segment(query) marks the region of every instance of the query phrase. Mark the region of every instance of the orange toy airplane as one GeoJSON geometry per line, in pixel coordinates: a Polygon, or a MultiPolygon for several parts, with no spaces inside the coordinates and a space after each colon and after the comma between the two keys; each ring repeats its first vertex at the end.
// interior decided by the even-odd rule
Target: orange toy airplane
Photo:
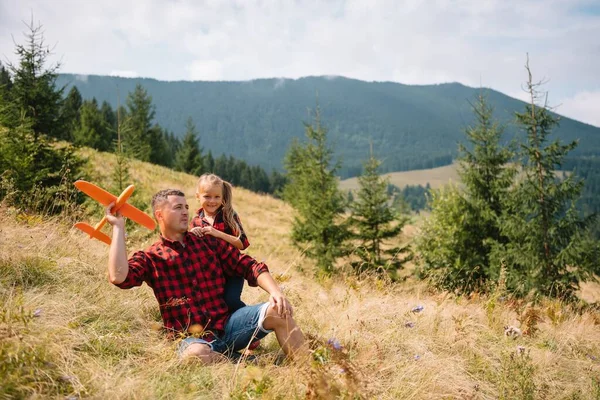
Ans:
{"type": "MultiPolygon", "coordinates": [[[[115,215],[118,210],[124,216],[153,231],[156,225],[154,220],[147,214],[127,203],[127,201],[135,189],[134,185],[129,186],[117,197],[95,185],[86,181],[78,180],[74,184],[79,190],[96,200],[103,205],[107,206],[114,202],[115,203],[110,212],[115,215]]],[[[88,234],[91,238],[95,238],[109,245],[111,244],[111,238],[100,231],[108,219],[104,216],[100,222],[94,227],[81,221],[73,226],[88,234]]]]}

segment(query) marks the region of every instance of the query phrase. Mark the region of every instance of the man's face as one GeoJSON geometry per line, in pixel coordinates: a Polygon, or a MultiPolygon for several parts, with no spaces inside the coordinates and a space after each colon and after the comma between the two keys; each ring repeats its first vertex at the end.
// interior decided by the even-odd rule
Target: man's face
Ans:
{"type": "Polygon", "coordinates": [[[159,222],[163,226],[166,231],[181,233],[186,232],[188,228],[189,218],[189,207],[186,201],[185,197],[173,195],[167,196],[167,201],[156,211],[156,215],[159,222]]]}

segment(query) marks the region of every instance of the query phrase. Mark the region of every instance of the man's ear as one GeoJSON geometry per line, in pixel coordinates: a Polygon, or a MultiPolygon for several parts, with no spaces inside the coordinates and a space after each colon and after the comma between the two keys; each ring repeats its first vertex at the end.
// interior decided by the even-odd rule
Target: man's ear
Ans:
{"type": "Polygon", "coordinates": [[[154,214],[155,218],[157,221],[161,221],[163,216],[162,213],[162,209],[158,208],[155,212],[154,214]]]}

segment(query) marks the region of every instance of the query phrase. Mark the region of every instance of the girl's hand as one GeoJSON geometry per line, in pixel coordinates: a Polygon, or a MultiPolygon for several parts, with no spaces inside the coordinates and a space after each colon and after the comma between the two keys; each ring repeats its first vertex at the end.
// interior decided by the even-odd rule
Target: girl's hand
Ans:
{"type": "Polygon", "coordinates": [[[202,231],[202,227],[195,227],[191,229],[190,232],[191,233],[199,237],[203,237],[204,235],[204,233],[202,231]]]}
{"type": "Polygon", "coordinates": [[[210,235],[216,237],[220,237],[220,231],[219,231],[212,226],[206,226],[199,228],[201,229],[203,234],[206,235],[210,235]]]}

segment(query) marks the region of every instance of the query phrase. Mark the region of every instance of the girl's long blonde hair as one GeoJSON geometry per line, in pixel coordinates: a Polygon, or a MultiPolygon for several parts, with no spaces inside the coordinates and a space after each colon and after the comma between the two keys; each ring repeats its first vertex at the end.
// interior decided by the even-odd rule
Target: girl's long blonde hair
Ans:
{"type": "Polygon", "coordinates": [[[198,181],[197,188],[197,193],[200,193],[201,188],[206,185],[212,186],[219,185],[222,187],[222,207],[223,219],[226,226],[229,227],[236,236],[240,234],[240,228],[234,217],[234,210],[232,204],[232,188],[231,184],[213,173],[206,173],[201,175],[198,181]]]}

